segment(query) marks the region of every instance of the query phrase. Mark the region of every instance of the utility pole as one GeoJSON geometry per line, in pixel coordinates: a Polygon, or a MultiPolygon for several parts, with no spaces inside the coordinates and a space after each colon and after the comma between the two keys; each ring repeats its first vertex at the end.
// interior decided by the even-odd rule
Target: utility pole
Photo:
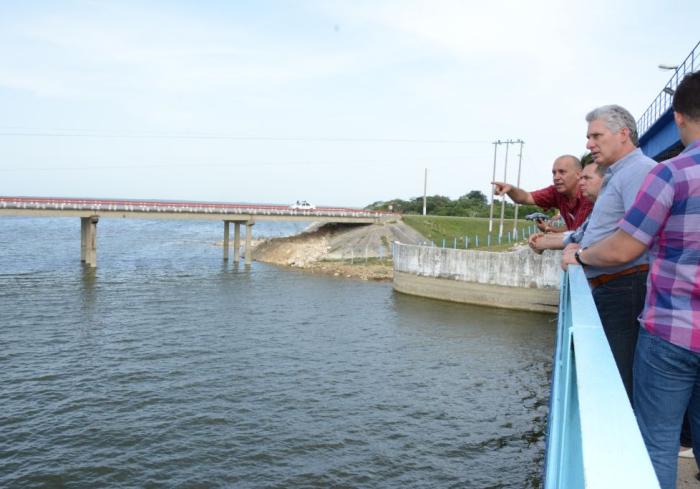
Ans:
{"type": "Polygon", "coordinates": [[[425,168],[424,181],[424,186],[423,207],[423,216],[427,215],[427,176],[428,170],[429,169],[425,168]]]}
{"type": "MultiPolygon", "coordinates": [[[[520,188],[521,165],[522,161],[522,153],[524,141],[518,139],[513,143],[520,144],[518,168],[517,179],[517,187],[520,188]]],[[[519,204],[515,203],[513,227],[513,231],[517,237],[517,228],[518,216],[519,204]]]]}
{"type": "MultiPolygon", "coordinates": [[[[504,218],[505,204],[505,195],[503,195],[501,202],[501,209],[499,227],[499,241],[502,237],[503,233],[504,218]]],[[[508,159],[509,145],[513,142],[509,140],[505,142],[506,146],[505,160],[504,167],[504,173],[503,182],[507,182],[507,173],[508,159]]]]}
{"type": "MultiPolygon", "coordinates": [[[[491,201],[490,205],[489,226],[489,234],[491,234],[493,230],[493,216],[494,206],[495,190],[495,186],[491,184],[491,201]]],[[[493,170],[492,181],[496,181],[496,171],[497,151],[498,145],[500,145],[502,141],[498,140],[493,142],[494,146],[494,155],[493,170]]]]}

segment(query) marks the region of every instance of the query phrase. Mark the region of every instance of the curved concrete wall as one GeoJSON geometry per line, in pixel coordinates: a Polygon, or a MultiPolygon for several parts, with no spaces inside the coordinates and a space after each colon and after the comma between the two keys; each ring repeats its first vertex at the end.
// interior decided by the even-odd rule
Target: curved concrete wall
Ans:
{"type": "Polygon", "coordinates": [[[502,253],[483,251],[450,249],[394,243],[393,251],[394,273],[394,289],[400,292],[451,301],[526,310],[556,312],[559,297],[560,267],[561,252],[548,251],[541,255],[534,254],[528,249],[502,253]]]}

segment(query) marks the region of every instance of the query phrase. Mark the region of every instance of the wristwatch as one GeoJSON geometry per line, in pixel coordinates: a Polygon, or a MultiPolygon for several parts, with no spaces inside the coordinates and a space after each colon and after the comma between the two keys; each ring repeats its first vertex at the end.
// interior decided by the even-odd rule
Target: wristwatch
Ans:
{"type": "Polygon", "coordinates": [[[581,252],[586,248],[580,248],[575,251],[575,258],[578,263],[583,267],[586,267],[587,265],[581,258],[581,252]]]}

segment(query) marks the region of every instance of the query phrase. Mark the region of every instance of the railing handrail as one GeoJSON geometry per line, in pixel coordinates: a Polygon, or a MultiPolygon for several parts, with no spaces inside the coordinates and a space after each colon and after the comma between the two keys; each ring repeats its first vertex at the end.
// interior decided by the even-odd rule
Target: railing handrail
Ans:
{"type": "Polygon", "coordinates": [[[556,345],[553,363],[552,388],[549,412],[544,489],[567,488],[601,488],[634,487],[638,489],[658,489],[659,485],[607,341],[584,273],[580,266],[570,266],[568,272],[563,274],[556,345]]]}
{"type": "Polygon", "coordinates": [[[673,74],[667,83],[647,109],[637,121],[637,129],[640,137],[666,112],[671,105],[673,96],[678,85],[682,79],[687,73],[691,73],[700,68],[700,43],[699,41],[686,58],[675,70],[673,74]]]}

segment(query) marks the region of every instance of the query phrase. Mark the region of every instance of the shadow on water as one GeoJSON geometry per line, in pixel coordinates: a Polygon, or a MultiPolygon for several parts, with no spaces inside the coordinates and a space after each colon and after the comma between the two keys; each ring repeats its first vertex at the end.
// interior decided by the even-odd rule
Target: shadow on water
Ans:
{"type": "Polygon", "coordinates": [[[437,325],[452,324],[481,329],[510,328],[525,330],[532,328],[545,328],[554,330],[556,326],[556,316],[552,314],[512,310],[444,301],[407,295],[393,291],[391,298],[393,310],[406,321],[401,323],[414,327],[431,329],[437,325]]]}
{"type": "MultiPolygon", "coordinates": [[[[543,462],[552,350],[556,328],[556,316],[551,314],[516,311],[463,304],[417,297],[394,292],[390,298],[390,304],[403,335],[416,351],[428,345],[435,344],[441,360],[431,367],[449,372],[451,378],[463,378],[463,384],[453,390],[465,398],[465,414],[472,409],[489,414],[480,418],[472,414],[466,415],[472,430],[483,430],[491,435],[473,440],[471,434],[462,435],[465,443],[482,456],[499,458],[506,457],[523,469],[524,479],[521,487],[541,487],[541,467],[543,462]],[[524,452],[530,453],[532,458],[521,457],[524,452]]],[[[519,484],[511,481],[502,485],[476,484],[475,487],[510,487],[519,484]]]]}
{"type": "Polygon", "coordinates": [[[253,271],[253,266],[246,264],[242,261],[237,261],[229,259],[230,260],[222,260],[221,262],[220,271],[221,275],[244,275],[248,276],[252,275],[253,271]]]}

